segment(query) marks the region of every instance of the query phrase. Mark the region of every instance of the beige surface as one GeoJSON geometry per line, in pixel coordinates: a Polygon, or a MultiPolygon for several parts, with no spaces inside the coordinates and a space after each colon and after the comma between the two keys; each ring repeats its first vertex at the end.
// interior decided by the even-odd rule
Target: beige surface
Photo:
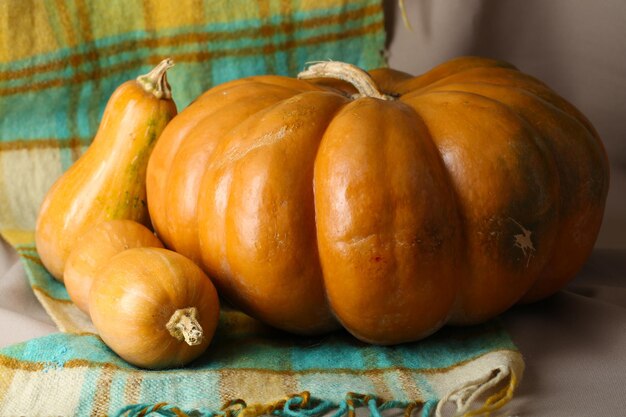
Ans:
{"type": "Polygon", "coordinates": [[[57,331],[52,321],[47,315],[35,297],[29,285],[22,266],[18,259],[18,255],[5,241],[0,238],[0,347],[8,345],[57,331]]]}
{"type": "Polygon", "coordinates": [[[539,303],[514,308],[503,315],[505,326],[526,359],[526,373],[517,396],[507,410],[514,415],[527,416],[571,417],[625,416],[626,401],[626,251],[596,250],[577,279],[564,290],[549,299],[539,303]]]}

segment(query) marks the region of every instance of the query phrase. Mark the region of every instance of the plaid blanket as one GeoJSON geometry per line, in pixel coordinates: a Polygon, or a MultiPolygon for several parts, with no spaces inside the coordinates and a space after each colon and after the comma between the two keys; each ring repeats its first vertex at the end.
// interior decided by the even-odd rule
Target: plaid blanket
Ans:
{"type": "Polygon", "coordinates": [[[206,354],[186,368],[166,371],[147,371],[134,368],[115,355],[94,335],[57,334],[10,347],[0,352],[0,415],[86,415],[133,416],[145,415],[240,416],[274,415],[288,417],[312,417],[327,414],[354,416],[355,407],[367,407],[372,416],[380,416],[381,411],[391,408],[402,409],[407,416],[414,410],[420,416],[441,415],[446,401],[453,400],[460,415],[480,415],[500,407],[510,399],[522,372],[522,358],[498,323],[460,329],[446,329],[419,343],[388,347],[366,345],[341,332],[317,338],[293,337],[268,328],[240,313],[224,311],[214,340],[206,354]],[[474,401],[481,396],[483,404],[477,407],[474,401]]]}
{"type": "Polygon", "coordinates": [[[447,403],[453,404],[458,414],[475,415],[497,409],[510,399],[523,371],[523,358],[497,322],[465,329],[445,329],[423,342],[385,348],[362,344],[343,332],[312,339],[292,337],[271,329],[238,312],[223,310],[216,338],[205,355],[185,369],[152,372],[134,368],[120,359],[97,337],[91,321],[70,301],[63,285],[53,279],[43,267],[34,246],[33,231],[38,208],[49,187],[85,150],[97,129],[107,99],[119,84],[146,72],[164,57],[172,57],[179,64],[167,74],[180,110],[207,88],[228,80],[263,73],[294,75],[309,61],[332,59],[350,62],[367,69],[384,65],[384,24],[381,0],[199,0],[89,1],[5,0],[0,7],[0,43],[0,232],[19,252],[34,293],[62,332],[0,350],[0,415],[190,415],[242,417],[270,414],[285,416],[318,416],[333,410],[336,416],[353,415],[355,407],[367,407],[375,417],[386,408],[402,408],[408,414],[417,409],[424,416],[443,413],[447,403]]]}
{"type": "Polygon", "coordinates": [[[379,0],[340,1],[334,0],[268,1],[243,0],[93,1],[77,0],[71,1],[7,0],[1,5],[0,58],[0,193],[0,230],[11,240],[11,230],[32,230],[41,200],[55,179],[73,163],[89,144],[96,130],[107,100],[118,85],[148,71],[165,57],[171,57],[179,64],[167,74],[179,110],[212,85],[250,75],[269,73],[295,75],[310,60],[340,59],[368,68],[383,66],[384,32],[382,8],[379,0]]]}

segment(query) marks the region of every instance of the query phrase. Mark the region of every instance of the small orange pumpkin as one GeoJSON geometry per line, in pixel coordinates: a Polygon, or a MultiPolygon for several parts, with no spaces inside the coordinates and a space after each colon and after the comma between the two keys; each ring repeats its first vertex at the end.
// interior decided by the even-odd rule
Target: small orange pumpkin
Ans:
{"type": "Polygon", "coordinates": [[[138,247],[164,247],[158,238],[146,227],[139,223],[125,219],[117,219],[99,223],[79,238],[75,248],[71,251],[66,263],[64,275],[64,283],[71,299],[83,312],[89,314],[89,308],[88,304],[89,294],[94,279],[101,269],[105,267],[113,256],[127,249],[138,247]]]}
{"type": "Polygon", "coordinates": [[[487,320],[518,302],[536,301],[555,292],[574,276],[592,250],[602,219],[609,181],[607,156],[595,130],[585,116],[541,82],[504,62],[470,57],[451,60],[418,77],[386,68],[367,73],[355,67],[335,62],[315,64],[300,75],[301,80],[275,76],[258,76],[227,83],[210,90],[177,116],[166,128],[149,161],[147,183],[149,210],[158,235],[166,245],[199,262],[214,279],[223,296],[251,315],[277,327],[297,333],[320,333],[336,326],[335,318],[360,340],[384,344],[412,341],[429,335],[445,323],[468,324],[487,320]]]}
{"type": "Polygon", "coordinates": [[[144,247],[125,250],[109,260],[108,265],[97,274],[90,291],[89,305],[92,321],[103,341],[124,360],[139,367],[154,369],[170,368],[183,366],[202,354],[210,344],[216,328],[219,316],[219,302],[215,288],[210,280],[197,265],[182,255],[165,249],[144,247]]]}

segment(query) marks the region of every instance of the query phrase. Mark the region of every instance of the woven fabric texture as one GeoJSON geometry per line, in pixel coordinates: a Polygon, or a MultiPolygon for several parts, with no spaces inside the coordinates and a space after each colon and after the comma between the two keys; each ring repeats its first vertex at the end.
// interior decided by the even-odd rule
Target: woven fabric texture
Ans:
{"type": "Polygon", "coordinates": [[[295,75],[310,61],[334,59],[346,61],[367,68],[382,67],[385,36],[382,7],[379,0],[324,0],[260,1],[246,0],[214,1],[187,0],[151,1],[37,1],[7,0],[0,5],[0,99],[0,208],[0,231],[10,240],[14,230],[33,230],[39,205],[53,181],[77,159],[92,139],[107,101],[115,88],[125,81],[146,73],[165,57],[172,57],[178,65],[167,74],[178,108],[182,109],[203,91],[216,84],[250,75],[267,74],[295,75]]]}

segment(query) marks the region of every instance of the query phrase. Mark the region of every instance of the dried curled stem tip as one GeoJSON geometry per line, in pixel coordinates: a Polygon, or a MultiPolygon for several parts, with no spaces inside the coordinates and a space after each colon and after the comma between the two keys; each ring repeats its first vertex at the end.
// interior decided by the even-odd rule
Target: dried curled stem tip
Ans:
{"type": "Polygon", "coordinates": [[[167,58],[163,60],[147,74],[139,76],[136,80],[144,89],[146,91],[153,94],[158,99],[171,99],[171,89],[167,81],[167,70],[175,65],[174,60],[170,58],[167,58]]]}
{"type": "Polygon", "coordinates": [[[197,310],[194,306],[189,308],[179,309],[174,312],[166,325],[166,327],[170,334],[178,340],[185,341],[188,345],[192,346],[201,344],[203,340],[203,330],[198,321],[197,310]]]}
{"type": "Polygon", "coordinates": [[[399,7],[400,9],[403,22],[406,28],[411,31],[413,30],[407,14],[404,0],[399,0],[399,7]]]}
{"type": "Polygon", "coordinates": [[[384,100],[389,100],[390,98],[379,91],[374,81],[368,73],[360,68],[354,65],[342,62],[334,61],[329,61],[325,62],[317,62],[298,74],[299,79],[333,78],[345,81],[353,85],[359,93],[357,97],[371,97],[384,100]]]}

